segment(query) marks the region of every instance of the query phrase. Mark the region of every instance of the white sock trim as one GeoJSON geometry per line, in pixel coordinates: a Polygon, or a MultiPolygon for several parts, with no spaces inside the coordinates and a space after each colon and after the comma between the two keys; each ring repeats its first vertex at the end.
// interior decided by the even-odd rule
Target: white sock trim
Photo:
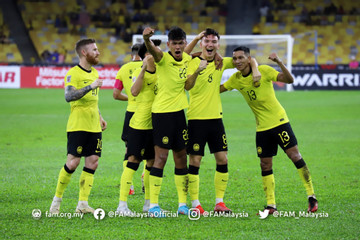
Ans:
{"type": "Polygon", "coordinates": [[[199,204],[200,206],[200,201],[198,200],[192,200],[192,207],[194,208],[198,206],[199,204]]]}
{"type": "Polygon", "coordinates": [[[151,208],[159,206],[159,204],[157,203],[150,203],[150,207],[148,208],[152,209],[151,208]]]}
{"type": "Polygon", "coordinates": [[[219,202],[223,202],[223,198],[216,198],[216,204],[221,203],[219,202]]]}
{"type": "Polygon", "coordinates": [[[186,203],[179,203],[179,208],[185,205],[186,207],[186,203]]]}

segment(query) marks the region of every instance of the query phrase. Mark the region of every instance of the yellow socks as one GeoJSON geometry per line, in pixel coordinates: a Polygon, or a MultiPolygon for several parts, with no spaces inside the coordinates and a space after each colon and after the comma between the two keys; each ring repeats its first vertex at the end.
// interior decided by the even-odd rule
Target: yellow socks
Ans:
{"type": "Polygon", "coordinates": [[[155,207],[153,206],[158,206],[159,196],[161,189],[162,182],[163,178],[163,169],[152,167],[149,177],[150,198],[150,208],[155,207]]]}
{"type": "MultiPolygon", "coordinates": [[[[199,175],[199,167],[193,166],[194,165],[189,165],[189,171],[188,175],[189,181],[189,190],[190,198],[192,201],[199,200],[199,184],[200,180],[199,175]]],[[[194,204],[192,205],[200,204],[199,201],[197,201],[196,204],[194,204]]],[[[192,206],[195,207],[197,206],[192,206]]]]}
{"type": "Polygon", "coordinates": [[[275,198],[275,181],[272,169],[268,171],[262,171],[262,178],[263,186],[265,193],[267,202],[267,206],[276,207],[275,198]]]}
{"type": "Polygon", "coordinates": [[[88,198],[90,194],[94,179],[94,174],[95,170],[94,170],[84,167],[80,177],[79,183],[80,187],[79,196],[79,201],[88,201],[88,198]]]}
{"type": "Polygon", "coordinates": [[[119,196],[120,201],[127,201],[127,199],[131,185],[132,185],[132,181],[134,174],[138,168],[139,167],[139,163],[135,163],[126,161],[127,163],[126,167],[124,169],[121,177],[120,186],[120,198],[119,196]]]}
{"type": "Polygon", "coordinates": [[[199,200],[199,183],[200,179],[198,173],[197,175],[191,174],[189,172],[188,176],[189,180],[189,192],[191,200],[199,200]]]}
{"type": "Polygon", "coordinates": [[[75,171],[73,170],[69,170],[65,164],[63,168],[60,171],[57,184],[55,196],[59,198],[62,198],[64,192],[67,186],[71,179],[72,173],[75,171]]]}
{"type": "Polygon", "coordinates": [[[307,195],[310,196],[314,195],[314,191],[311,176],[309,170],[305,163],[303,159],[300,159],[300,160],[295,163],[294,163],[297,168],[300,178],[301,178],[303,183],[306,190],[307,195]]]}
{"type": "Polygon", "coordinates": [[[223,165],[217,165],[214,179],[215,189],[216,198],[219,199],[223,199],[224,197],[225,191],[227,187],[229,176],[227,164],[223,165]]]}
{"type": "MultiPolygon", "coordinates": [[[[149,200],[150,198],[150,186],[149,182],[150,172],[151,168],[150,167],[145,167],[143,180],[144,182],[145,196],[145,200],[149,200]]],[[[144,165],[146,166],[146,164],[144,165]]]]}
{"type": "Polygon", "coordinates": [[[178,194],[178,202],[181,203],[185,203],[185,206],[187,201],[188,185],[188,168],[180,169],[175,168],[175,175],[174,180],[175,178],[175,183],[178,194]]]}

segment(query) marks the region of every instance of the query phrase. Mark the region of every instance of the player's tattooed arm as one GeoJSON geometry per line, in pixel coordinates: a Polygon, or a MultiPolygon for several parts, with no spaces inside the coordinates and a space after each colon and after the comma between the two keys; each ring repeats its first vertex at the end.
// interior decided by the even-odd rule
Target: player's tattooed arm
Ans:
{"type": "Polygon", "coordinates": [[[65,100],[68,102],[74,101],[79,99],[81,98],[90,91],[97,88],[102,86],[103,80],[101,79],[96,79],[93,83],[80,89],[77,89],[73,86],[66,86],[65,89],[65,100]]]}
{"type": "Polygon", "coordinates": [[[81,98],[87,93],[91,90],[91,85],[89,85],[81,89],[76,89],[75,87],[71,86],[67,86],[65,89],[65,100],[68,102],[74,101],[79,99],[81,98]]]}

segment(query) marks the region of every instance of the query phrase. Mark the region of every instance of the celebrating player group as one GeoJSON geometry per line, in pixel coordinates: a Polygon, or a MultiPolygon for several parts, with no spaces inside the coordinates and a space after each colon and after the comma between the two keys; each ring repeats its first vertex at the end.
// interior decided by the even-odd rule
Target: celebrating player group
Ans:
{"type": "MultiPolygon", "coordinates": [[[[174,27],[169,31],[167,44],[169,51],[164,53],[160,48],[161,41],[157,39],[152,28],[146,28],[143,32],[143,44],[134,45],[132,49],[133,62],[123,65],[117,76],[114,91],[114,99],[128,102],[122,137],[126,145],[126,151],[120,183],[119,203],[116,212],[125,216],[131,216],[135,210],[128,207],[128,195],[132,193],[132,183],[134,174],[139,168],[141,161],[145,160],[143,173],[144,203],[142,211],[154,217],[164,217],[166,212],[161,206],[159,198],[163,180],[163,172],[171,149],[175,166],[174,175],[178,198],[177,214],[187,215],[191,212],[186,200],[189,194],[191,202],[191,210],[201,215],[205,212],[199,198],[201,173],[200,168],[206,143],[214,157],[216,166],[214,181],[215,198],[213,211],[231,213],[224,200],[227,185],[230,180],[227,153],[228,147],[225,127],[222,120],[223,113],[220,94],[229,90],[237,89],[242,95],[255,115],[256,125],[256,141],[255,146],[260,162],[263,187],[266,198],[266,209],[272,215],[277,209],[275,198],[275,180],[272,167],[272,158],[277,156],[278,144],[295,165],[306,190],[308,202],[308,212],[315,212],[318,208],[318,202],[315,195],[310,172],[299,150],[296,138],[284,109],[276,98],[272,82],[277,81],[288,84],[293,83],[293,77],[276,53],[269,54],[269,59],[279,66],[280,72],[267,65],[258,65],[257,61],[250,56],[250,49],[244,45],[234,49],[231,57],[222,57],[218,51],[220,47],[220,36],[216,30],[209,28],[199,34],[187,45],[186,34],[180,27],[174,27]],[[237,71],[222,85],[221,80],[224,70],[236,67],[237,71]],[[190,54],[199,41],[201,52],[190,54]],[[126,94],[121,93],[124,88],[126,94]]],[[[67,161],[60,171],[55,194],[50,209],[50,213],[59,213],[63,194],[83,155],[85,159],[85,165],[81,174],[79,200],[76,212],[93,213],[94,209],[89,206],[88,201],[98,160],[101,155],[102,141],[101,133],[105,130],[107,125],[98,108],[98,94],[102,84],[94,67],[98,62],[99,51],[94,39],[82,39],[76,45],[76,51],[80,59],[79,64],[71,69],[65,77],[65,97],[71,108],[67,129],[67,161]]]]}

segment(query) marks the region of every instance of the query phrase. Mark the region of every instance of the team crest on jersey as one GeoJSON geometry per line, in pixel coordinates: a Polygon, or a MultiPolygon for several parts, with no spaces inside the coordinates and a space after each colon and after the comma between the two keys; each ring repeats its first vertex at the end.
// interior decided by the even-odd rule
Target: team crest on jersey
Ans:
{"type": "Polygon", "coordinates": [[[162,143],[164,144],[168,144],[169,142],[169,138],[166,136],[165,135],[162,139],[162,143]]]}
{"type": "Polygon", "coordinates": [[[193,146],[193,150],[195,151],[199,151],[200,149],[199,143],[198,145],[196,142],[193,146]]]}
{"type": "Polygon", "coordinates": [[[257,152],[258,154],[262,154],[262,148],[261,147],[257,147],[257,152]]]}
{"type": "Polygon", "coordinates": [[[83,147],[82,146],[78,146],[77,149],[77,153],[80,154],[82,153],[83,149],[83,147]]]}
{"type": "Polygon", "coordinates": [[[71,75],[68,75],[67,78],[67,83],[70,83],[71,81],[71,75]]]}
{"type": "Polygon", "coordinates": [[[143,156],[145,152],[145,149],[141,149],[141,156],[143,156]]]}

